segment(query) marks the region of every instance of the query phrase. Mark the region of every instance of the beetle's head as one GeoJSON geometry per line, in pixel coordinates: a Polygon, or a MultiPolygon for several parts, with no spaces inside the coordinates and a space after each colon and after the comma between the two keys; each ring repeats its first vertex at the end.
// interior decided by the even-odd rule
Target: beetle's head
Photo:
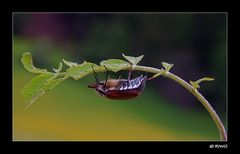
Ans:
{"type": "Polygon", "coordinates": [[[104,82],[95,82],[97,83],[93,83],[89,85],[88,84],[88,88],[92,88],[96,89],[104,87],[104,82]]]}
{"type": "Polygon", "coordinates": [[[88,88],[92,88],[96,89],[99,85],[97,83],[93,83],[89,85],[88,84],[88,88]]]}

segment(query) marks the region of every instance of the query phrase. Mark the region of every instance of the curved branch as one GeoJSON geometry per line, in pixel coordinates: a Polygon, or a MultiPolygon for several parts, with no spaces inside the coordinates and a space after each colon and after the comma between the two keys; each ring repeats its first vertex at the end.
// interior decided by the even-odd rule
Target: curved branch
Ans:
{"type": "MultiPolygon", "coordinates": [[[[201,94],[198,90],[185,81],[179,77],[169,72],[163,72],[161,75],[168,78],[173,80],[182,86],[195,96],[201,103],[206,109],[209,113],[214,121],[219,131],[220,137],[222,141],[227,141],[227,134],[225,128],[216,112],[215,111],[209,103],[201,94]]],[[[142,71],[156,74],[162,71],[164,70],[162,70],[150,67],[145,66],[141,66],[137,65],[132,69],[138,71],[142,71]]],[[[128,70],[130,68],[124,68],[124,70],[128,70]]]]}
{"type": "Polygon", "coordinates": [[[227,139],[227,134],[223,124],[222,123],[219,117],[215,111],[206,99],[200,94],[196,88],[194,88],[189,84],[182,79],[175,75],[169,72],[170,73],[163,74],[163,76],[167,77],[175,81],[180,84],[190,92],[199,100],[209,113],[214,121],[219,131],[220,137],[222,141],[226,141],[227,139]]]}
{"type": "MultiPolygon", "coordinates": [[[[66,72],[60,72],[62,68],[62,64],[60,62],[58,69],[54,69],[55,73],[49,72],[45,69],[39,69],[34,66],[32,60],[31,53],[27,52],[23,54],[21,61],[26,69],[32,73],[41,74],[33,79],[30,83],[25,86],[22,91],[25,96],[29,96],[31,99],[30,105],[39,97],[43,95],[45,92],[50,90],[58,84],[67,78],[71,77],[77,80],[93,72],[92,70],[89,70],[89,66],[93,64],[85,61],[79,65],[76,63],[70,62],[63,60],[66,65],[70,67],[66,72]]],[[[150,78],[154,78],[161,75],[168,78],[173,80],[181,85],[191,93],[199,100],[209,113],[214,121],[219,131],[221,140],[226,141],[227,139],[227,134],[223,124],[215,111],[211,106],[207,100],[198,92],[196,88],[179,77],[169,72],[169,70],[174,64],[168,64],[164,62],[162,64],[165,69],[158,69],[150,67],[144,66],[136,65],[143,57],[143,55],[138,57],[134,57],[128,56],[123,55],[124,58],[128,60],[129,63],[133,64],[132,70],[148,72],[156,75],[150,78]]],[[[112,71],[116,72],[120,70],[129,70],[131,66],[127,64],[127,62],[122,60],[116,59],[111,59],[100,62],[100,66],[104,66],[105,64],[110,65],[112,71]]],[[[94,72],[104,72],[106,71],[105,67],[98,67],[94,72]]],[[[210,78],[204,78],[193,83],[198,85],[198,81],[200,82],[204,80],[208,81],[213,80],[210,78]]]]}

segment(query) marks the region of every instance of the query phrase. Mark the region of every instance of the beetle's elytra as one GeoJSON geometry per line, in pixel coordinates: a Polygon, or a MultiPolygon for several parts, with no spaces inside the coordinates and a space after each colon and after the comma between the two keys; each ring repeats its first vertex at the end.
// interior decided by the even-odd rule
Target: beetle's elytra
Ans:
{"type": "Polygon", "coordinates": [[[110,99],[130,99],[136,97],[141,94],[141,93],[144,89],[147,78],[147,76],[146,75],[142,75],[133,79],[130,79],[131,75],[131,69],[128,76],[128,79],[108,79],[108,73],[105,81],[99,81],[99,79],[96,73],[92,67],[96,81],[96,83],[91,84],[87,87],[92,88],[94,88],[97,92],[100,95],[110,99]]]}

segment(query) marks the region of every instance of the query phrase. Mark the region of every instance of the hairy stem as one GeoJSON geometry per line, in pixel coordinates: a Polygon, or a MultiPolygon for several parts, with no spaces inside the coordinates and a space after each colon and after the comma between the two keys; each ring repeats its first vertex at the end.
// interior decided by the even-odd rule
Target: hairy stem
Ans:
{"type": "MultiPolygon", "coordinates": [[[[173,80],[181,85],[191,93],[199,100],[209,113],[214,121],[219,131],[220,137],[222,141],[227,141],[227,134],[225,128],[216,112],[215,111],[209,103],[198,91],[198,90],[188,83],[179,77],[169,72],[165,72],[162,74],[161,75],[165,77],[173,80]]],[[[137,65],[137,66],[134,67],[133,70],[142,71],[153,73],[158,73],[163,70],[158,69],[150,67],[142,66],[137,65]]],[[[126,69],[128,69],[127,67],[126,69]]]]}

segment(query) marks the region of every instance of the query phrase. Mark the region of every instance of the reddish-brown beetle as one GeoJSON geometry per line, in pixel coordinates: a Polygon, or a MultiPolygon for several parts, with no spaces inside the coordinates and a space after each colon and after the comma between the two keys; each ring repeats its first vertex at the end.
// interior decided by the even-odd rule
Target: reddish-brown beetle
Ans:
{"type": "MultiPolygon", "coordinates": [[[[144,89],[147,78],[147,77],[145,74],[144,76],[142,75],[133,79],[131,79],[131,68],[128,75],[128,79],[108,79],[109,73],[108,75],[108,70],[107,73],[107,77],[105,81],[99,81],[99,79],[93,67],[92,67],[95,79],[96,79],[96,83],[91,84],[87,87],[92,88],[94,88],[97,92],[100,95],[110,99],[130,99],[135,97],[141,94],[141,93],[144,89]]],[[[108,69],[105,67],[106,71],[108,69]]]]}

